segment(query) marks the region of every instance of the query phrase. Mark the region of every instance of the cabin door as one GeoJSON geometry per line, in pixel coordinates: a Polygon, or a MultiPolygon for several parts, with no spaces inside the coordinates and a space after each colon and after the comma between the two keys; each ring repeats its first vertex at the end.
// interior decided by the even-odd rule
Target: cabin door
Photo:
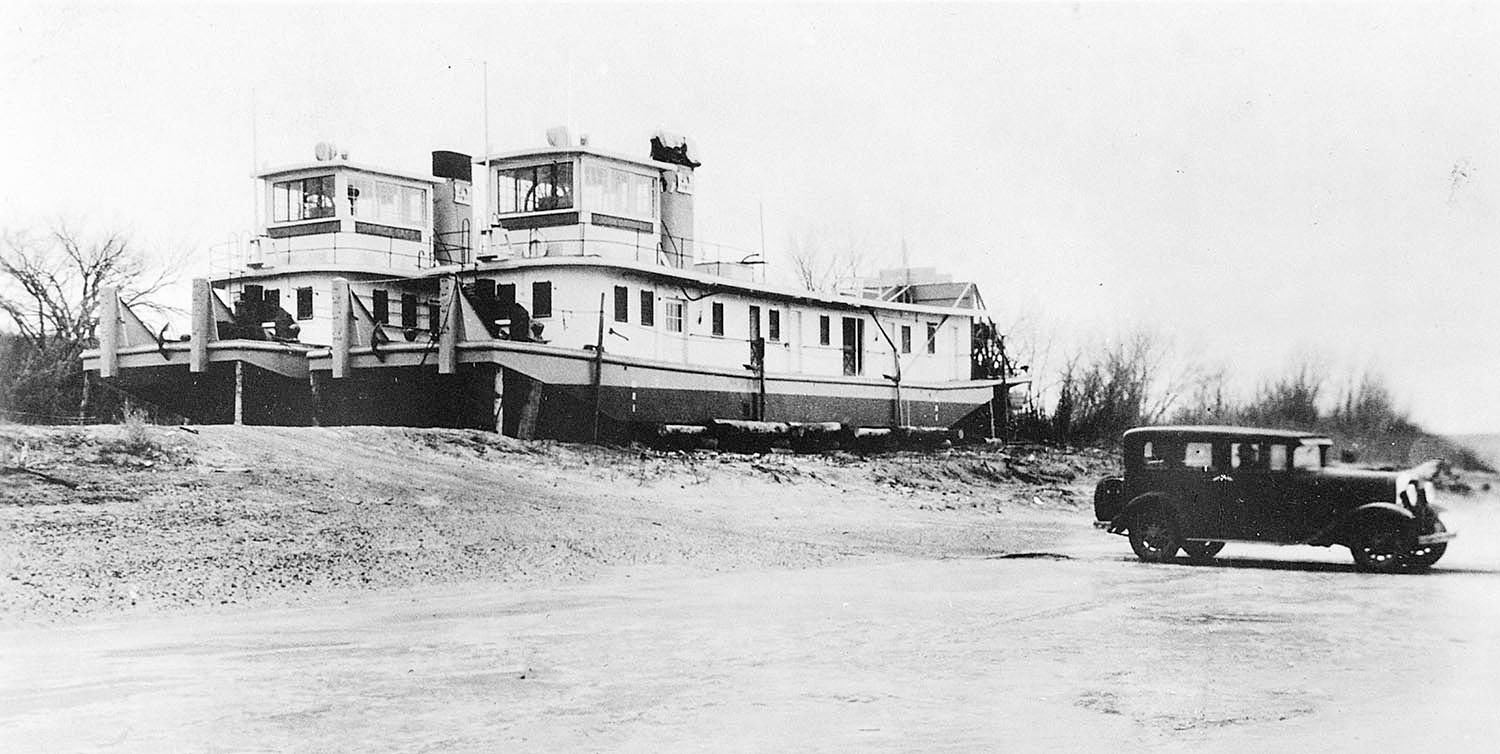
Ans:
{"type": "Polygon", "coordinates": [[[863,358],[864,324],[863,319],[844,317],[842,321],[842,335],[843,371],[845,375],[858,375],[862,373],[863,367],[863,358]]]}

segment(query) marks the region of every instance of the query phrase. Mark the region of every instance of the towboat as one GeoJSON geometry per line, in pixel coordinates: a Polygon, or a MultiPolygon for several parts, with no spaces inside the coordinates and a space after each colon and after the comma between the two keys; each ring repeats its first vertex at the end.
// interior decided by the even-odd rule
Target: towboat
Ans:
{"type": "Polygon", "coordinates": [[[977,287],[925,269],[892,270],[829,294],[766,283],[764,259],[694,238],[694,171],[701,167],[691,140],[663,132],[653,135],[645,158],[608,152],[553,130],[545,147],[473,157],[458,152],[434,151],[430,175],[357,163],[330,145],[319,144],[313,160],[258,172],[261,223],[254,233],[211,251],[210,274],[192,283],[189,333],[173,338],[144,322],[112,291],[104,291],[98,347],[83,354],[85,373],[154,406],[198,423],[445,426],[487,428],[518,438],[617,439],[672,426],[703,426],[716,421],[871,428],[928,427],[980,437],[995,435],[1027,375],[1011,365],[977,287]]]}

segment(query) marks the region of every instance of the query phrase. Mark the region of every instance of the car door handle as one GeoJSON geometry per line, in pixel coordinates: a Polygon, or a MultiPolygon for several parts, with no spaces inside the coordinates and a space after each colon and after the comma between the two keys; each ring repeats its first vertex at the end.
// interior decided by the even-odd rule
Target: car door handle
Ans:
{"type": "Polygon", "coordinates": [[[1214,477],[1210,481],[1217,483],[1226,483],[1234,481],[1232,477],[1226,474],[1221,474],[1214,477]]]}

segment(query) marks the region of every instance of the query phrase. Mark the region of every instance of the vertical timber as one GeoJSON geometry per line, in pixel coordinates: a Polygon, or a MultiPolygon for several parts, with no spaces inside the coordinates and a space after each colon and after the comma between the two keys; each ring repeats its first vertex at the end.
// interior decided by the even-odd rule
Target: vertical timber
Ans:
{"type": "Polygon", "coordinates": [[[120,304],[118,288],[111,286],[102,288],[101,292],[100,315],[98,328],[99,352],[100,356],[99,371],[101,377],[110,378],[117,376],[120,339],[120,304]]]}
{"type": "Polygon", "coordinates": [[[244,362],[236,359],[235,365],[234,419],[233,422],[236,426],[244,424],[244,362]]]}
{"type": "Polygon", "coordinates": [[[442,375],[454,374],[457,370],[457,361],[458,325],[460,321],[458,285],[456,276],[445,276],[440,280],[439,311],[438,373],[442,375]]]}
{"type": "Polygon", "coordinates": [[[202,373],[207,370],[208,358],[208,347],[215,321],[215,317],[211,302],[212,293],[208,279],[198,278],[191,282],[191,315],[189,348],[189,372],[194,373],[202,373]]]}
{"type": "Polygon", "coordinates": [[[331,357],[331,376],[335,379],[341,379],[347,376],[350,368],[350,337],[351,317],[349,281],[344,278],[335,278],[332,282],[331,296],[332,312],[331,357]]]}

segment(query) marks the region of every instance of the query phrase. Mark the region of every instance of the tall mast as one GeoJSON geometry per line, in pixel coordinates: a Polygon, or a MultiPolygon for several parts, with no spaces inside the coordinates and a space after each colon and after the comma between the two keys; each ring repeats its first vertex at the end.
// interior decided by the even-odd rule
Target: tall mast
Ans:
{"type": "MultiPolygon", "coordinates": [[[[483,110],[483,164],[485,188],[484,197],[485,206],[478,207],[478,219],[484,223],[481,232],[484,243],[483,255],[492,255],[493,236],[488,207],[496,202],[490,167],[491,144],[490,139],[490,116],[488,74],[488,64],[486,59],[482,62],[483,110]]],[[[471,214],[474,213],[475,207],[471,207],[471,214]]]]}

